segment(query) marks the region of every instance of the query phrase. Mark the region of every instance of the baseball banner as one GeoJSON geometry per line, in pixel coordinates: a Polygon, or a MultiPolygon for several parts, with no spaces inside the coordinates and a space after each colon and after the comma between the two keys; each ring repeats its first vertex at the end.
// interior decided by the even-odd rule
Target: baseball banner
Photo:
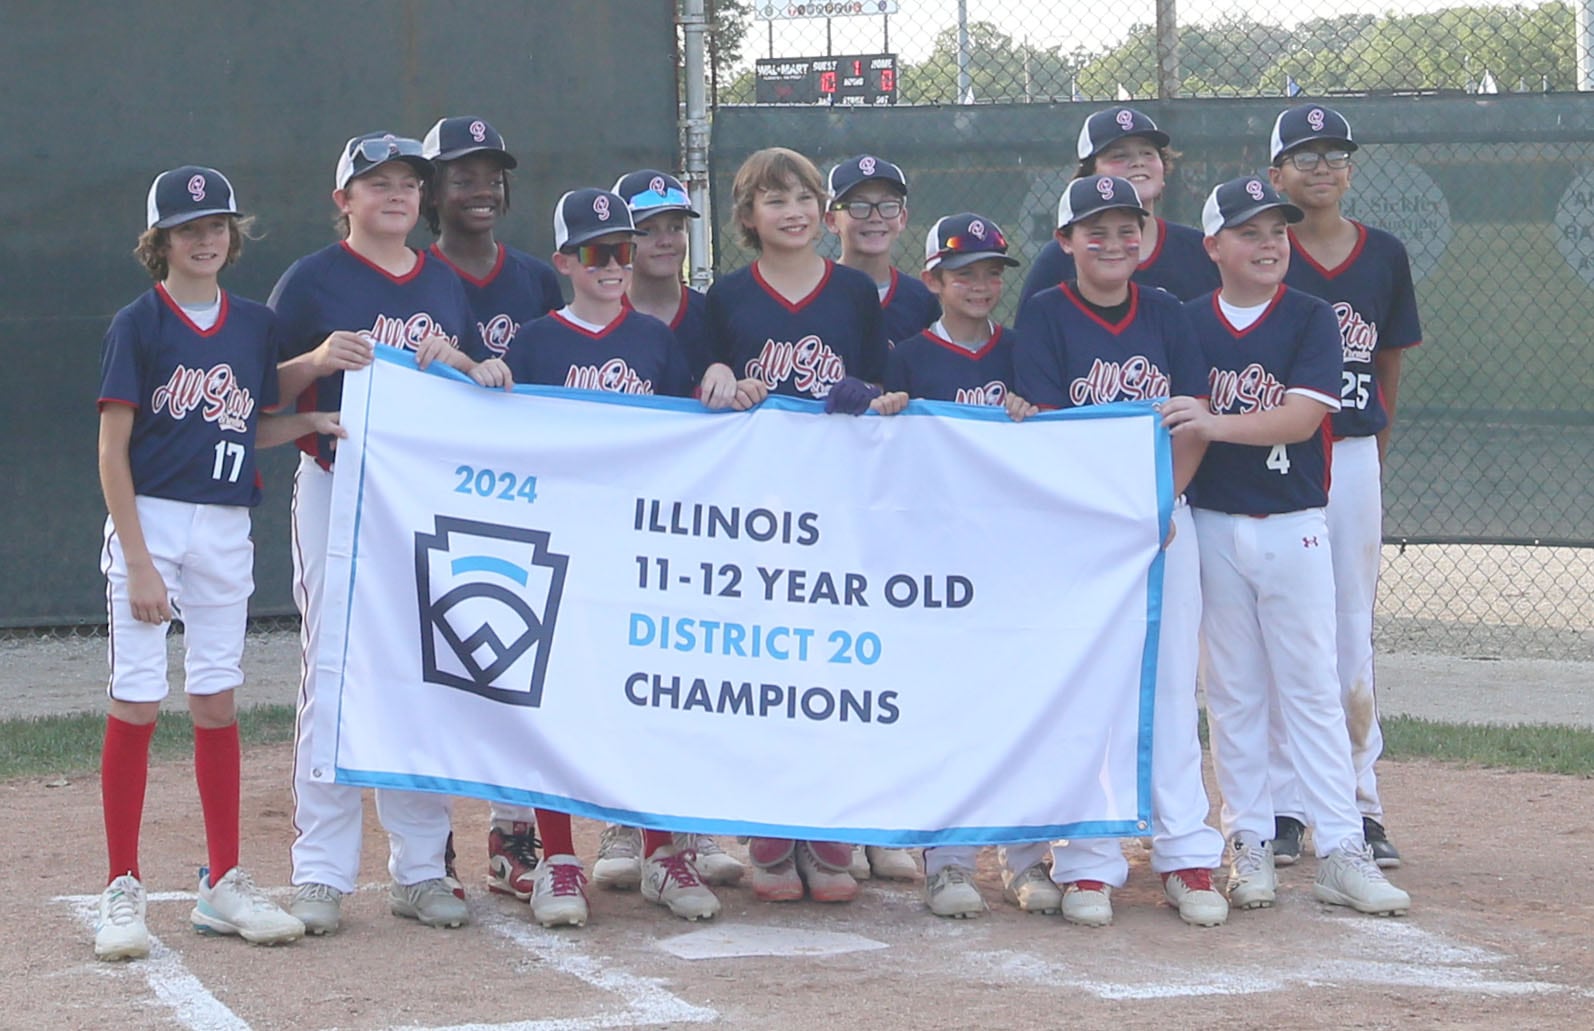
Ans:
{"type": "Polygon", "coordinates": [[[340,782],[499,799],[661,829],[915,845],[1140,834],[1148,827],[1152,709],[1163,541],[1173,505],[1167,438],[1151,405],[1130,404],[1044,414],[1015,426],[1002,410],[916,402],[898,417],[824,416],[816,403],[772,397],[752,413],[709,413],[692,401],[527,387],[490,392],[445,369],[417,372],[410,355],[381,347],[373,366],[346,377],[332,516],[320,674],[338,697],[314,732],[340,782]]]}

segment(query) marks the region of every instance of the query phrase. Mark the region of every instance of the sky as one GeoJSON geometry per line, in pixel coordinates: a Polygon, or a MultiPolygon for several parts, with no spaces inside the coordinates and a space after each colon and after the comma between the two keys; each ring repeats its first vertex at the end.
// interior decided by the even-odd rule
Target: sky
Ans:
{"type": "MultiPolygon", "coordinates": [[[[1057,0],[966,0],[968,21],[989,21],[1017,40],[1042,49],[1105,51],[1122,42],[1132,25],[1155,22],[1155,0],[1127,0],[1111,3],[1064,3],[1057,0]],[[1085,11],[1075,20],[1061,13],[1076,9],[1085,11]]],[[[899,13],[886,20],[877,16],[831,19],[831,54],[883,52],[887,29],[891,48],[903,63],[921,61],[931,49],[937,33],[957,24],[958,0],[897,0],[899,13]]],[[[1182,0],[1176,5],[1181,24],[1211,24],[1226,15],[1248,15],[1258,21],[1292,24],[1308,18],[1360,12],[1410,14],[1468,5],[1454,0],[1332,0],[1284,5],[1266,0],[1182,0]]],[[[774,57],[825,55],[826,51],[826,22],[824,18],[768,21],[754,17],[742,52],[745,62],[768,56],[769,26],[774,25],[774,57]]],[[[787,6],[795,0],[753,0],[754,6],[787,6]]]]}

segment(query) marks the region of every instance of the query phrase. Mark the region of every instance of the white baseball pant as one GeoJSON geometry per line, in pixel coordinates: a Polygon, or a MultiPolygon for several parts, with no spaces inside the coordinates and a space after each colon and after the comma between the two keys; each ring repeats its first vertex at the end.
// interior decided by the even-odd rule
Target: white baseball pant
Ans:
{"type": "MultiPolygon", "coordinates": [[[[1332,454],[1332,477],[1326,513],[1332,545],[1337,621],[1337,668],[1356,778],[1356,801],[1361,814],[1383,822],[1383,813],[1374,765],[1382,753],[1383,741],[1375,697],[1373,616],[1381,559],[1382,515],[1381,474],[1376,437],[1354,437],[1335,441],[1332,454]]],[[[1288,742],[1276,717],[1272,726],[1270,777],[1277,815],[1305,819],[1288,742]]]]}
{"type": "Polygon", "coordinates": [[[1206,689],[1212,752],[1223,801],[1221,819],[1225,836],[1265,841],[1273,836],[1274,810],[1268,776],[1269,706],[1276,706],[1293,752],[1306,822],[1313,826],[1317,855],[1326,855],[1346,840],[1362,841],[1361,819],[1355,803],[1355,780],[1336,669],[1333,562],[1325,510],[1310,509],[1259,518],[1197,509],[1194,518],[1200,546],[1203,604],[1202,633],[1207,649],[1206,689]]]}
{"type": "MultiPolygon", "coordinates": [[[[301,613],[302,679],[298,705],[293,783],[296,837],[292,847],[293,884],[323,883],[345,893],[355,890],[362,843],[362,806],[360,788],[334,783],[333,771],[312,766],[316,705],[336,702],[317,698],[316,660],[325,571],[333,476],[308,456],[302,456],[296,475],[292,511],[295,599],[301,613]]],[[[444,849],[450,829],[451,800],[441,795],[385,789],[376,790],[377,813],[390,838],[389,873],[397,883],[410,884],[444,876],[444,849]]]]}
{"type": "MultiPolygon", "coordinates": [[[[243,682],[241,662],[247,627],[247,604],[254,587],[250,510],[246,507],[203,504],[137,495],[135,503],[147,550],[164,583],[175,615],[184,623],[185,692],[192,695],[211,695],[238,688],[243,682]]],[[[127,570],[121,540],[108,516],[100,565],[107,578],[110,674],[108,696],[123,702],[159,702],[168,694],[167,657],[167,625],[142,622],[133,617],[127,589],[127,570]]]]}
{"type": "MultiPolygon", "coordinates": [[[[1181,501],[1173,512],[1174,539],[1165,552],[1161,627],[1159,632],[1152,743],[1152,870],[1160,874],[1185,869],[1209,869],[1220,865],[1224,842],[1222,835],[1205,821],[1210,807],[1203,781],[1196,684],[1202,605],[1200,552],[1191,512],[1181,501]]],[[[1119,888],[1128,880],[1128,865],[1117,838],[1080,838],[1051,843],[1052,879],[1059,884],[1091,879],[1119,888]]],[[[1018,872],[1045,857],[1046,843],[1028,843],[1004,848],[1003,861],[1018,872]]]]}

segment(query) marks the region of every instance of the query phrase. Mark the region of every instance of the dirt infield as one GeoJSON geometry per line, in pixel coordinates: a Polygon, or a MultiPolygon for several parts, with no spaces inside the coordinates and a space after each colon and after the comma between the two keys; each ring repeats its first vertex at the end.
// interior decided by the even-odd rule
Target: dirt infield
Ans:
{"type": "MultiPolygon", "coordinates": [[[[582,1029],[703,1025],[733,1028],[977,1028],[1007,1026],[1207,1027],[1225,1023],[1309,1027],[1583,1027],[1594,1000],[1594,867],[1594,794],[1585,780],[1410,763],[1383,767],[1385,799],[1400,819],[1392,828],[1409,861],[1394,877],[1416,900],[1409,918],[1366,918],[1320,906],[1309,898],[1313,860],[1283,871],[1278,909],[1235,914],[1223,929],[1185,928],[1166,905],[1138,845],[1130,843],[1131,885],[1116,895],[1116,923],[1099,931],[1020,913],[1003,903],[989,855],[980,873],[991,913],[973,921],[937,920],[922,907],[918,885],[867,883],[859,901],[841,906],[760,904],[744,888],[721,889],[725,912],[709,924],[687,925],[632,894],[594,892],[592,922],[584,929],[543,930],[530,922],[525,905],[490,895],[480,885],[487,814],[479,801],[460,801],[455,820],[475,924],[457,931],[431,930],[386,914],[385,841],[368,806],[363,890],[346,905],[342,933],[271,950],[197,936],[187,926],[193,880],[204,855],[197,803],[188,765],[169,762],[153,770],[142,849],[156,951],[143,963],[96,963],[86,921],[103,865],[97,777],[0,783],[12,859],[0,915],[12,932],[0,946],[0,1025],[22,1028],[359,1029],[387,1028],[582,1029]]],[[[289,749],[276,746],[247,752],[243,805],[245,860],[264,885],[287,883],[289,749]]],[[[596,848],[596,827],[580,822],[577,846],[589,860],[596,848]]]]}

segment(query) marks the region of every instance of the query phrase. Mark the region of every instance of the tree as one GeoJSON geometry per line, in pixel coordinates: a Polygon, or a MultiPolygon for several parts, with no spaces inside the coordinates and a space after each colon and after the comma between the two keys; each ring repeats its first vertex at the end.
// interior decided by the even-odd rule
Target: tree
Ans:
{"type": "MultiPolygon", "coordinates": [[[[983,102],[1023,102],[1027,100],[1067,99],[1071,94],[1073,64],[1059,52],[1040,49],[1017,41],[987,21],[968,24],[968,48],[966,66],[974,99],[983,102]]],[[[900,77],[900,103],[954,103],[958,101],[958,29],[954,26],[937,33],[930,55],[921,63],[904,65],[900,77]]]]}

